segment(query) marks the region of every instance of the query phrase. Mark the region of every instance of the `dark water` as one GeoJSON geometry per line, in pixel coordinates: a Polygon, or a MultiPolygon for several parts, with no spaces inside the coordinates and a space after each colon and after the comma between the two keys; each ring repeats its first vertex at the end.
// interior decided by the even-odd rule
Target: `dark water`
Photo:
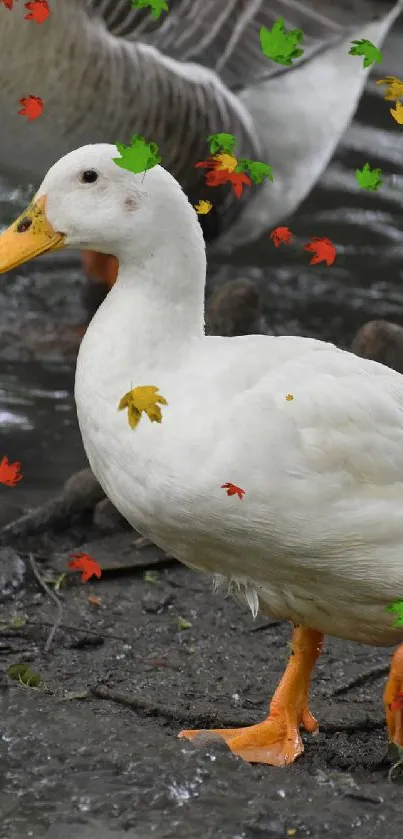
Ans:
{"type": "MultiPolygon", "coordinates": [[[[259,284],[264,302],[264,313],[270,330],[276,333],[311,335],[348,347],[358,327],[372,317],[384,317],[403,324],[403,128],[394,121],[389,112],[392,104],[385,101],[372,75],[354,122],[343,139],[332,162],[314,191],[294,216],[284,221],[295,234],[292,246],[275,249],[267,236],[243,251],[209,264],[209,286],[214,287],[232,277],[250,277],[259,284]],[[333,266],[308,266],[310,256],[302,247],[313,236],[327,236],[337,247],[337,257],[333,266]],[[383,170],[384,185],[372,194],[358,187],[353,173],[367,161],[383,170]]],[[[13,493],[13,499],[20,504],[37,502],[58,490],[62,481],[86,462],[77,426],[72,391],[77,340],[70,326],[82,322],[85,317],[80,295],[82,280],[78,261],[70,255],[61,254],[57,260],[47,257],[16,270],[6,278],[0,277],[0,453],[21,461],[24,480],[14,489],[3,487],[0,492],[13,493]]],[[[402,17],[391,34],[383,50],[384,60],[377,78],[389,75],[403,77],[403,21],[402,17]]],[[[5,226],[25,207],[30,194],[0,180],[0,225],[5,226]]]]}

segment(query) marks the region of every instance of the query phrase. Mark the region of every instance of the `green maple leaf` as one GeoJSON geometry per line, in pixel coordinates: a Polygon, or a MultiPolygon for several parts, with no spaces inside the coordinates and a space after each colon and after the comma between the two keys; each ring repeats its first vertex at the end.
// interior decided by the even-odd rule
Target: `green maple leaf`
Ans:
{"type": "Polygon", "coordinates": [[[383,58],[381,52],[373,43],[366,39],[359,40],[355,40],[351,42],[353,45],[348,54],[353,55],[364,56],[363,67],[367,69],[373,62],[382,63],[383,58]]]}
{"type": "Polygon", "coordinates": [[[370,191],[376,191],[382,183],[382,178],[381,180],[382,173],[381,169],[377,168],[371,170],[370,164],[368,162],[364,165],[362,170],[356,169],[356,179],[358,183],[361,187],[370,191]]]}
{"type": "Polygon", "coordinates": [[[161,15],[163,11],[169,11],[168,3],[163,0],[132,0],[131,3],[132,7],[137,8],[143,8],[150,7],[152,15],[157,20],[161,15]]]}
{"type": "Polygon", "coordinates": [[[393,624],[393,628],[398,628],[403,626],[403,600],[398,600],[386,607],[386,611],[390,613],[396,613],[397,617],[395,623],[393,624]]]}
{"type": "Polygon", "coordinates": [[[265,27],[261,27],[260,32],[260,40],[261,48],[265,56],[282,65],[291,65],[293,60],[303,55],[304,50],[298,47],[298,46],[304,35],[303,30],[299,29],[293,29],[286,33],[284,18],[280,17],[275,21],[271,31],[265,27]]]}
{"type": "Polygon", "coordinates": [[[271,166],[262,162],[255,161],[247,159],[239,159],[237,169],[234,171],[239,172],[246,172],[256,184],[261,184],[266,176],[272,183],[274,179],[271,166]]]}
{"type": "Polygon", "coordinates": [[[120,158],[112,158],[118,166],[134,173],[140,173],[152,168],[161,162],[161,157],[159,154],[159,148],[157,144],[152,142],[147,143],[143,136],[139,135],[134,135],[131,139],[131,145],[127,146],[116,142],[116,147],[121,156],[120,158]]]}
{"type": "Polygon", "coordinates": [[[219,152],[224,152],[230,154],[233,152],[234,147],[236,144],[236,139],[234,135],[227,133],[215,133],[217,134],[210,135],[207,139],[210,145],[210,151],[212,155],[219,152]]]}

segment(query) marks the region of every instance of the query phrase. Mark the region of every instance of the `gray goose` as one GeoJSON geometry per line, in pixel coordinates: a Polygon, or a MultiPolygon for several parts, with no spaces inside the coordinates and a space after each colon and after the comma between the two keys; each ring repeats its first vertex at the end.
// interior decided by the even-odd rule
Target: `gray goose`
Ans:
{"type": "Polygon", "coordinates": [[[257,0],[169,0],[170,11],[154,21],[149,9],[134,9],[129,0],[49,0],[51,15],[41,26],[24,20],[25,4],[16,1],[12,10],[0,8],[0,108],[2,127],[0,138],[0,172],[16,174],[21,183],[40,179],[55,160],[78,146],[100,142],[128,142],[135,132],[159,143],[164,165],[178,179],[193,200],[209,196],[215,210],[201,219],[207,240],[215,240],[218,249],[253,239],[291,213],[306,196],[326,165],[355,111],[369,70],[363,70],[361,58],[348,55],[350,40],[366,37],[380,47],[403,4],[403,0],[257,0]],[[207,136],[218,131],[232,132],[238,138],[237,154],[272,164],[275,181],[247,189],[239,201],[228,186],[212,189],[205,186],[203,170],[194,169],[194,163],[208,156],[207,136]],[[259,40],[260,26],[270,27],[282,15],[288,28],[303,28],[305,54],[288,68],[274,62],[263,55],[259,40]],[[42,116],[30,124],[18,114],[18,99],[31,94],[42,97],[46,106],[42,116]]]}

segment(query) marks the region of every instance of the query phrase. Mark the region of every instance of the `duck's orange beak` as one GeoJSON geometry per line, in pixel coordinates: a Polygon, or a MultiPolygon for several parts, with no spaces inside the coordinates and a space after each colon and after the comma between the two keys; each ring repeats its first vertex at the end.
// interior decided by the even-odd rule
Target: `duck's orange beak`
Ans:
{"type": "Polygon", "coordinates": [[[8,271],[40,255],[49,251],[59,250],[65,246],[65,236],[54,229],[47,219],[46,214],[46,196],[41,196],[37,201],[33,201],[26,210],[0,237],[0,274],[8,271]]]}

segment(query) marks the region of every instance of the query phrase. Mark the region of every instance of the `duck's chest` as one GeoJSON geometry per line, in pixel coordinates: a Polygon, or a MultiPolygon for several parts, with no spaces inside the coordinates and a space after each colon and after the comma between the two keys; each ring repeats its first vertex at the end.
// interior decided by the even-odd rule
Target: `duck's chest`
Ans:
{"type": "Polygon", "coordinates": [[[167,549],[178,548],[196,515],[200,488],[197,480],[202,468],[202,455],[203,449],[197,436],[192,433],[185,399],[181,400],[169,381],[163,381],[159,391],[169,404],[161,404],[161,422],[151,421],[146,412],[142,412],[135,428],[130,427],[127,407],[119,411],[119,402],[125,392],[125,383],[120,387],[111,387],[107,395],[92,388],[90,399],[87,392],[76,386],[76,398],[78,418],[84,446],[91,468],[110,500],[135,529],[167,549]]]}

